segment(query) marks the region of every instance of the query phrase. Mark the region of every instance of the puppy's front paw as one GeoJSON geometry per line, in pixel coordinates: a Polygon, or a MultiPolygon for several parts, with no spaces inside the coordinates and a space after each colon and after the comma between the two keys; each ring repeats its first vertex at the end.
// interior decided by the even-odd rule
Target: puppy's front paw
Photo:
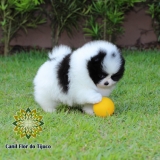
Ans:
{"type": "Polygon", "coordinates": [[[94,93],[94,94],[89,95],[88,102],[89,103],[93,104],[98,103],[102,100],[102,95],[98,93],[94,93]]]}

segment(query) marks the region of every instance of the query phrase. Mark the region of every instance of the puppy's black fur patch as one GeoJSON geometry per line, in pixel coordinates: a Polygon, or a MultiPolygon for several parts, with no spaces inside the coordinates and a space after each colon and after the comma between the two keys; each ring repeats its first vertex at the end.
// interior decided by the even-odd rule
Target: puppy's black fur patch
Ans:
{"type": "Polygon", "coordinates": [[[123,57],[121,55],[121,65],[119,71],[115,74],[111,76],[111,79],[114,81],[119,81],[123,76],[125,70],[124,65],[125,65],[125,61],[123,57]]]}
{"type": "Polygon", "coordinates": [[[59,82],[59,84],[62,88],[63,92],[66,93],[68,92],[68,88],[69,82],[68,74],[70,66],[70,58],[71,54],[69,54],[65,56],[61,62],[58,67],[57,73],[59,82]]]}
{"type": "Polygon", "coordinates": [[[89,74],[94,83],[97,85],[100,80],[101,80],[107,76],[107,72],[106,74],[102,69],[103,68],[102,65],[103,60],[107,53],[103,52],[105,51],[100,51],[97,55],[91,58],[88,62],[87,66],[89,74]]]}

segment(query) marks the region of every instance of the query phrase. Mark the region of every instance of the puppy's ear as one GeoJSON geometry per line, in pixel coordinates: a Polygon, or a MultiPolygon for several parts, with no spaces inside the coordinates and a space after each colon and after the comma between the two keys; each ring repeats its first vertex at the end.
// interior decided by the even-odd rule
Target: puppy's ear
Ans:
{"type": "Polygon", "coordinates": [[[101,62],[107,54],[105,54],[107,53],[103,51],[99,51],[99,52],[96,56],[92,57],[92,59],[91,60],[97,63],[101,62]]]}

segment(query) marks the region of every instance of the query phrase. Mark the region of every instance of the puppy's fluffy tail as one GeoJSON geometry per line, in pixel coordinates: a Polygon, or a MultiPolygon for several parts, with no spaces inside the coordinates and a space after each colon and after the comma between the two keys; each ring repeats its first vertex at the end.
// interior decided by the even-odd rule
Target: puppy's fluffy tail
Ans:
{"type": "Polygon", "coordinates": [[[56,58],[56,57],[61,55],[62,56],[69,54],[72,52],[71,48],[65,45],[59,45],[61,46],[54,47],[51,52],[50,51],[48,55],[50,59],[52,59],[56,58]]]}

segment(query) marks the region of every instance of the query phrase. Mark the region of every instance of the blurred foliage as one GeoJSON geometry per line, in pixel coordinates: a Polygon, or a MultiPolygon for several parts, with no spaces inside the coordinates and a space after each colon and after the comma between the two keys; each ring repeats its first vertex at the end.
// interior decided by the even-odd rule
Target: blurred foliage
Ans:
{"type": "Polygon", "coordinates": [[[122,25],[124,21],[124,16],[126,12],[127,11],[133,7],[135,3],[141,2],[145,0],[114,0],[116,1],[110,0],[95,0],[93,1],[92,2],[92,6],[85,25],[83,29],[83,32],[84,30],[86,36],[89,36],[93,38],[91,39],[102,39],[110,41],[114,41],[118,35],[124,33],[124,29],[122,25]]]}
{"type": "Polygon", "coordinates": [[[158,41],[160,41],[160,0],[148,0],[147,3],[149,7],[149,13],[150,13],[153,20],[153,23],[152,23],[155,30],[155,32],[157,36],[158,41]]]}
{"type": "Polygon", "coordinates": [[[43,12],[50,21],[51,25],[52,35],[52,44],[53,46],[57,45],[59,38],[64,30],[66,31],[69,36],[73,36],[72,35],[74,29],[78,31],[82,18],[88,14],[90,9],[90,5],[89,7],[90,2],[87,0],[50,0],[46,0],[46,3],[48,7],[43,7],[42,10],[43,12]]]}
{"type": "Polygon", "coordinates": [[[4,45],[4,55],[8,54],[10,50],[9,45],[11,40],[16,34],[19,29],[23,29],[27,33],[27,28],[36,28],[38,24],[42,24],[46,22],[44,14],[50,23],[51,31],[52,44],[53,46],[57,45],[60,37],[64,31],[71,37],[72,37],[75,30],[78,31],[83,27],[84,35],[90,37],[94,40],[102,39],[114,42],[118,36],[124,33],[124,29],[123,25],[124,21],[124,17],[127,11],[129,11],[137,4],[144,1],[145,6],[148,5],[149,7],[148,13],[150,14],[153,20],[153,26],[157,35],[159,42],[160,40],[160,0],[97,0],[42,0],[0,0],[0,26],[2,30],[2,41],[4,45]]]}
{"type": "Polygon", "coordinates": [[[4,44],[4,54],[5,56],[8,55],[10,48],[9,50],[9,45],[11,40],[16,34],[19,29],[23,29],[27,34],[27,28],[29,27],[33,28],[38,27],[36,26],[45,22],[45,20],[39,12],[38,12],[40,3],[43,3],[43,0],[1,0],[0,3],[0,26],[2,30],[2,41],[4,44]]]}

